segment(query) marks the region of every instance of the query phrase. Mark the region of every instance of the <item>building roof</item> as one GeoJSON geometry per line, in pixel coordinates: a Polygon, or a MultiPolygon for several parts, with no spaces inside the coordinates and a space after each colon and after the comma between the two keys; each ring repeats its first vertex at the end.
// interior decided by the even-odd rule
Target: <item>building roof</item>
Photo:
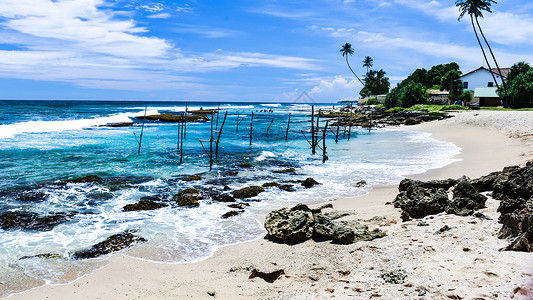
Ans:
{"type": "Polygon", "coordinates": [[[484,87],[482,88],[475,88],[474,97],[483,98],[499,98],[499,96],[497,93],[497,88],[495,87],[484,87]]]}
{"type": "MultiPolygon", "coordinates": [[[[494,68],[490,70],[487,68],[483,66],[476,69],[466,73],[461,76],[461,78],[473,73],[474,73],[480,70],[485,70],[485,71],[493,73],[494,75],[498,75],[499,76],[498,70],[494,68]]],[[[506,78],[510,70],[510,68],[500,68],[503,77],[506,78]]]]}
{"type": "MultiPolygon", "coordinates": [[[[500,68],[500,72],[501,71],[503,77],[505,78],[507,77],[509,72],[510,72],[510,68],[500,68]]],[[[498,70],[497,68],[493,68],[491,69],[493,73],[498,74],[498,70]]]]}
{"type": "Polygon", "coordinates": [[[427,92],[429,95],[447,95],[450,93],[447,90],[443,90],[443,91],[436,89],[428,89],[427,92]]]}

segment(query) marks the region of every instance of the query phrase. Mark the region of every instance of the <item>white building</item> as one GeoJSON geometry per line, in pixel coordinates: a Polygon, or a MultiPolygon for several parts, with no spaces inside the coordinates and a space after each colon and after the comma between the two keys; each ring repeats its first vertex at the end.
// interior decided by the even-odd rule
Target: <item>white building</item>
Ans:
{"type": "MultiPolygon", "coordinates": [[[[496,89],[496,85],[494,81],[494,77],[496,79],[499,85],[502,85],[502,79],[499,75],[497,70],[495,69],[490,70],[484,67],[481,67],[465,74],[460,77],[463,83],[463,90],[470,90],[474,91],[474,97],[473,102],[478,102],[480,106],[497,106],[501,104],[501,100],[497,94],[496,89]]],[[[509,71],[509,68],[500,68],[504,80],[509,71]]]]}

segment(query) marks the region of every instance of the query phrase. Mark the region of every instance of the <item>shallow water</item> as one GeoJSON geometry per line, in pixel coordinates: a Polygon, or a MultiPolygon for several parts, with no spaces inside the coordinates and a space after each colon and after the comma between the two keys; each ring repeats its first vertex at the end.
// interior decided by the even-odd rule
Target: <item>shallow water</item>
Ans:
{"type": "MultiPolygon", "coordinates": [[[[32,212],[42,215],[65,212],[75,213],[72,219],[47,231],[25,230],[0,230],[0,296],[47,282],[53,284],[67,282],[105,264],[105,258],[80,261],[70,260],[74,251],[86,248],[114,234],[130,230],[145,238],[148,242],[126,250],[127,255],[162,262],[187,262],[207,258],[220,246],[254,239],[264,234],[264,230],[254,217],[276,208],[301,202],[322,202],[341,196],[363,195],[372,185],[397,184],[404,176],[448,165],[459,151],[455,145],[430,139],[429,134],[395,129],[366,130],[353,128],[349,142],[345,136],[336,144],[331,133],[327,138],[328,162],[322,163],[322,155],[311,155],[310,148],[300,130],[309,130],[310,106],[287,104],[226,103],[219,106],[222,112],[228,111],[228,116],[222,132],[218,159],[209,173],[208,158],[198,139],[209,140],[210,123],[188,123],[183,161],[180,165],[177,150],[177,124],[147,122],[144,127],[141,153],[137,154],[138,145],[136,139],[141,131],[141,122],[133,117],[144,115],[144,102],[2,101],[0,108],[0,214],[10,211],[32,212]],[[208,188],[220,192],[225,185],[233,189],[275,181],[280,182],[303,179],[313,177],[322,184],[309,190],[295,184],[296,191],[291,193],[272,186],[258,196],[246,201],[250,204],[243,214],[224,220],[220,215],[231,210],[225,203],[202,200],[199,208],[180,208],[170,200],[173,195],[188,187],[208,188]],[[159,195],[169,206],[152,211],[124,212],[122,207],[150,195],[159,195]],[[70,183],[59,186],[53,182],[94,174],[106,179],[104,183],[70,183]],[[109,123],[133,121],[137,122],[136,126],[115,128],[102,126],[109,123]],[[286,125],[289,111],[292,117],[288,140],[284,140],[282,130],[286,125]],[[39,194],[38,199],[21,200],[20,194],[28,191],[39,194]],[[43,253],[58,254],[56,258],[19,258],[43,253]],[[184,175],[200,174],[202,181],[182,181],[184,175]],[[249,129],[252,110],[254,114],[252,147],[249,144],[249,129]],[[296,174],[280,174],[271,172],[295,166],[296,174]],[[370,185],[363,188],[354,187],[359,180],[364,180],[370,185]],[[249,169],[238,167],[246,161],[254,166],[249,169]]],[[[150,102],[147,106],[147,114],[185,111],[185,104],[181,102],[150,102]]],[[[190,103],[188,109],[216,109],[217,103],[190,103]]],[[[222,124],[222,113],[218,121],[217,130],[222,124]]],[[[322,108],[330,108],[331,104],[321,104],[322,108]]]]}

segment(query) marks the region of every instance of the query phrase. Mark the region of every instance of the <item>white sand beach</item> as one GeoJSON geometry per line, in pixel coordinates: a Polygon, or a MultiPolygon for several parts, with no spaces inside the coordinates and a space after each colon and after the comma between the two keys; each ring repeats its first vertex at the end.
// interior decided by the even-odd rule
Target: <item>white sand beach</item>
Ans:
{"type": "MultiPolygon", "coordinates": [[[[212,257],[200,262],[185,264],[154,263],[131,258],[119,253],[110,256],[108,265],[69,284],[41,287],[7,298],[12,299],[327,299],[533,299],[533,253],[500,251],[508,242],[495,236],[501,226],[497,221],[499,214],[496,210],[500,202],[489,198],[486,208],[480,210],[492,220],[442,214],[402,223],[399,210],[390,205],[397,193],[397,186],[378,186],[362,197],[344,198],[332,202],[334,209],[355,211],[355,214],[344,219],[360,219],[371,228],[379,227],[388,235],[379,239],[347,245],[334,244],[329,241],[316,242],[311,240],[295,245],[285,245],[262,239],[221,248],[212,257]],[[282,269],[286,273],[273,283],[268,283],[259,278],[248,279],[253,268],[266,272],[282,269]],[[402,269],[407,275],[402,284],[385,283],[381,274],[402,269]],[[451,229],[440,234],[434,233],[447,224],[451,229]],[[421,221],[427,222],[428,226],[416,226],[421,221]]],[[[523,165],[533,158],[533,112],[511,112],[469,111],[455,114],[454,118],[407,127],[405,129],[429,132],[435,139],[452,142],[462,149],[457,161],[443,168],[409,177],[423,180],[468,177],[475,178],[511,165],[523,165]]]]}

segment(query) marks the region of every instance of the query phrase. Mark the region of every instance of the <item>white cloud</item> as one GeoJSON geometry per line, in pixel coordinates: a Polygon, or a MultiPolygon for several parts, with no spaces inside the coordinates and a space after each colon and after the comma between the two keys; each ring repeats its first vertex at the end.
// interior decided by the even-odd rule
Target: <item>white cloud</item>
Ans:
{"type": "Polygon", "coordinates": [[[171,17],[171,14],[167,13],[158,13],[160,14],[156,14],[147,16],[148,18],[157,19],[167,19],[171,17]]]}
{"type": "Polygon", "coordinates": [[[192,7],[188,4],[184,4],[186,5],[178,7],[176,9],[177,12],[186,13],[192,13],[194,11],[192,7]]]}
{"type": "Polygon", "coordinates": [[[511,45],[521,43],[533,45],[533,17],[527,15],[523,15],[504,12],[495,12],[495,13],[487,15],[483,19],[479,19],[480,24],[487,38],[492,40],[501,44],[511,45]]]}
{"type": "Polygon", "coordinates": [[[139,8],[152,13],[160,12],[164,10],[164,8],[163,4],[159,3],[151,3],[153,4],[141,5],[140,4],[139,8]]]}
{"type": "Polygon", "coordinates": [[[356,78],[348,80],[341,76],[336,76],[332,78],[321,79],[320,82],[309,91],[309,95],[314,99],[318,101],[329,101],[347,99],[352,99],[360,97],[358,93],[362,86],[356,78]]]}
{"type": "MultiPolygon", "coordinates": [[[[310,70],[315,68],[313,60],[297,57],[273,55],[258,53],[226,53],[222,51],[193,56],[185,56],[165,39],[147,36],[148,29],[137,25],[133,19],[118,19],[111,10],[100,8],[107,3],[102,0],[79,0],[63,1],[41,0],[2,0],[0,4],[0,25],[4,28],[0,32],[2,40],[16,46],[15,50],[0,50],[0,77],[66,82],[85,87],[111,89],[152,90],[171,89],[196,85],[201,79],[179,75],[188,72],[200,72],[221,70],[242,67],[261,67],[290,68],[310,70]]],[[[213,37],[226,35],[232,33],[213,30],[205,34],[213,37]]],[[[143,9],[154,11],[160,11],[161,6],[152,4],[143,9]]],[[[152,16],[166,17],[165,12],[152,16]]]]}

